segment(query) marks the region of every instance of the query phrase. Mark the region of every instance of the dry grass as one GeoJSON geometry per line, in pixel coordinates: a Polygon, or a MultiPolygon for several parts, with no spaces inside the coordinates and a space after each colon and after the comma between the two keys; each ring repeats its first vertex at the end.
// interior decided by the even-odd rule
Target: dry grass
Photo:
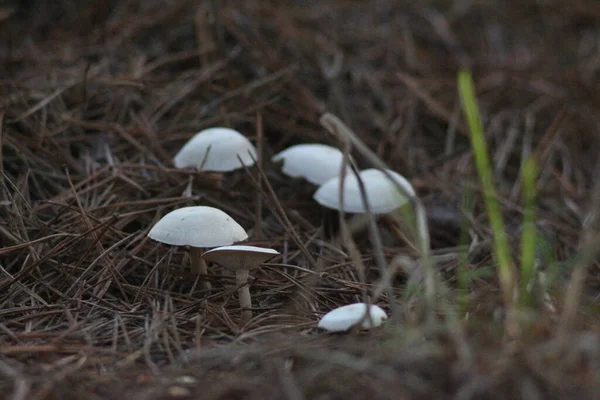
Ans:
{"type": "MultiPolygon", "coordinates": [[[[597,181],[600,112],[597,94],[600,6],[588,1],[520,1],[511,7],[485,2],[369,2],[345,0],[313,2],[211,1],[91,1],[25,2],[11,15],[0,2],[0,129],[2,181],[0,207],[0,394],[11,399],[200,398],[204,399],[471,398],[600,398],[599,271],[594,252],[597,232],[592,181],[597,181]],[[324,111],[335,113],[391,168],[410,178],[427,208],[439,281],[436,325],[423,324],[427,303],[418,289],[424,277],[407,265],[418,261],[418,246],[387,220],[379,220],[383,247],[371,246],[368,234],[354,236],[360,258],[321,232],[322,212],[310,198],[314,187],[282,177],[269,156],[294,143],[316,141],[341,146],[318,122],[324,111]],[[537,226],[548,240],[550,250],[540,255],[540,266],[553,281],[540,288],[520,341],[503,339],[501,292],[493,272],[491,231],[477,189],[471,210],[463,208],[465,197],[478,181],[457,94],[456,73],[464,65],[473,69],[495,173],[496,187],[515,256],[523,211],[519,181],[521,161],[534,151],[539,157],[537,226]],[[251,233],[250,243],[276,247],[283,254],[255,273],[252,288],[255,316],[246,326],[237,326],[240,312],[231,279],[213,270],[211,292],[199,292],[184,249],[162,246],[145,237],[152,224],[171,209],[191,204],[217,206],[230,214],[251,233]],[[228,174],[220,185],[218,175],[175,170],[170,158],[195,131],[214,125],[232,126],[247,135],[261,147],[263,168],[228,174]],[[394,315],[394,322],[378,332],[325,335],[314,330],[317,319],[330,309],[368,296],[394,315]],[[400,253],[409,259],[393,279],[393,300],[382,287],[376,257],[381,250],[387,263],[400,253]],[[575,274],[580,303],[563,310],[567,283],[581,251],[590,257],[585,274],[575,274]],[[457,307],[459,274],[471,277],[464,309],[457,307]],[[459,242],[461,226],[469,227],[468,242],[459,242]]],[[[368,160],[354,152],[359,165],[368,166],[368,160]]]]}

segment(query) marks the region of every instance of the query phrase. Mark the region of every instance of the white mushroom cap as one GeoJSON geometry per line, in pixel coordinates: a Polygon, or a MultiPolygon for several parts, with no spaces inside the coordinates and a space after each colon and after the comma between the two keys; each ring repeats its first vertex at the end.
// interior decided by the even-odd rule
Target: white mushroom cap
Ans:
{"type": "Polygon", "coordinates": [[[233,270],[250,270],[255,268],[276,255],[280,254],[279,252],[273,249],[253,246],[237,245],[233,246],[224,246],[212,249],[201,255],[207,261],[216,263],[226,268],[233,270]]]}
{"type": "MultiPolygon", "coordinates": [[[[273,163],[283,160],[282,172],[287,175],[295,178],[301,177],[316,185],[320,185],[340,174],[341,166],[343,162],[343,153],[338,149],[327,145],[313,143],[315,144],[301,144],[292,146],[275,155],[272,159],[273,163]]],[[[350,168],[348,168],[346,173],[350,173],[350,168]]]]}
{"type": "MultiPolygon", "coordinates": [[[[388,179],[382,171],[375,169],[367,169],[358,173],[364,184],[371,211],[376,214],[391,212],[409,201],[407,197],[396,188],[395,184],[388,179]]],[[[355,175],[353,173],[346,175],[344,182],[344,211],[351,213],[362,213],[366,212],[366,208],[362,200],[359,184],[355,175]]],[[[326,207],[338,210],[342,209],[339,200],[340,180],[338,177],[334,177],[321,186],[316,192],[313,197],[317,202],[326,207]]],[[[394,171],[387,170],[400,186],[406,188],[411,195],[415,195],[414,189],[406,179],[394,171]]]]}
{"type": "Polygon", "coordinates": [[[256,149],[247,138],[235,130],[221,127],[216,127],[203,130],[199,132],[188,141],[174,157],[173,162],[177,168],[195,167],[202,171],[208,171],[229,172],[243,167],[238,158],[238,155],[244,165],[249,166],[253,165],[256,158],[256,149]]]}
{"type": "Polygon", "coordinates": [[[211,247],[227,245],[247,239],[248,235],[245,231],[231,216],[216,208],[204,206],[194,206],[177,209],[167,214],[155,224],[148,234],[151,239],[170,245],[200,247],[211,247]]]}
{"type": "Polygon", "coordinates": [[[367,304],[363,303],[356,303],[337,308],[329,312],[322,317],[318,324],[318,328],[333,332],[342,332],[348,330],[361,321],[361,329],[369,329],[380,326],[387,318],[386,312],[376,305],[369,305],[369,311],[370,319],[366,316],[367,304]]]}

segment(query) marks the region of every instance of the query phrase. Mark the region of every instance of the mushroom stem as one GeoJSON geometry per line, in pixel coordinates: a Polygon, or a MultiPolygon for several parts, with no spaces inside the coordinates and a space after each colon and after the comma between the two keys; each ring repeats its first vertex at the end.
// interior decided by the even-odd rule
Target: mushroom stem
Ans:
{"type": "Polygon", "coordinates": [[[249,271],[247,270],[241,269],[236,271],[236,284],[238,288],[238,293],[241,310],[241,320],[242,324],[247,323],[252,317],[252,313],[251,306],[252,308],[251,297],[248,283],[249,271]]]}
{"type": "Polygon", "coordinates": [[[208,273],[207,265],[204,260],[201,256],[202,252],[201,248],[195,247],[190,247],[191,269],[192,273],[199,275],[204,275],[200,279],[199,285],[202,290],[207,290],[211,289],[211,284],[205,280],[208,273]]]}

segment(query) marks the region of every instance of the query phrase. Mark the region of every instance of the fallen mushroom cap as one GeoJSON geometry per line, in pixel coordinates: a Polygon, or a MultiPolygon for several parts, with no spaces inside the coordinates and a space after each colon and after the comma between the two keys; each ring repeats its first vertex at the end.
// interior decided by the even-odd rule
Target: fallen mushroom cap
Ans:
{"type": "MultiPolygon", "coordinates": [[[[343,161],[343,153],[338,149],[327,145],[313,143],[315,144],[301,144],[292,146],[286,149],[272,157],[272,161],[277,162],[283,160],[282,172],[287,175],[295,178],[301,177],[316,185],[321,185],[330,179],[339,175],[343,161]]],[[[347,172],[350,173],[349,167],[347,172]]]]}
{"type": "Polygon", "coordinates": [[[245,231],[231,216],[216,208],[205,206],[193,206],[177,209],[167,214],[155,224],[148,234],[151,239],[170,245],[200,247],[210,247],[227,245],[247,239],[248,235],[245,231]]]}
{"type": "Polygon", "coordinates": [[[202,171],[209,171],[228,172],[244,167],[238,158],[238,155],[244,165],[249,166],[253,165],[256,158],[256,149],[247,138],[235,130],[221,127],[216,127],[200,131],[187,142],[175,156],[173,160],[174,164],[177,168],[183,168],[194,167],[202,171]]]}
{"type": "Polygon", "coordinates": [[[253,246],[237,245],[232,246],[224,246],[212,249],[201,255],[207,261],[216,263],[226,268],[233,270],[249,270],[257,267],[269,259],[281,253],[273,249],[253,246]]]}
{"type": "MultiPolygon", "coordinates": [[[[396,188],[396,185],[386,177],[382,171],[375,169],[367,169],[359,172],[359,175],[364,184],[371,211],[376,214],[391,212],[408,202],[408,198],[396,188]]],[[[366,208],[363,203],[357,178],[354,174],[349,174],[345,176],[344,185],[344,211],[351,213],[362,213],[366,212],[366,208]]],[[[326,207],[338,210],[342,209],[339,200],[340,178],[334,177],[322,185],[316,192],[313,197],[317,202],[326,207]]],[[[394,171],[387,170],[396,181],[403,187],[408,189],[410,195],[415,196],[415,191],[406,179],[394,171]]]]}
{"type": "Polygon", "coordinates": [[[367,304],[363,303],[356,303],[337,308],[329,312],[322,317],[318,324],[318,328],[333,332],[342,332],[348,330],[361,321],[361,329],[369,329],[380,326],[387,318],[386,312],[376,305],[369,305],[369,311],[370,319],[365,315],[367,304]]]}

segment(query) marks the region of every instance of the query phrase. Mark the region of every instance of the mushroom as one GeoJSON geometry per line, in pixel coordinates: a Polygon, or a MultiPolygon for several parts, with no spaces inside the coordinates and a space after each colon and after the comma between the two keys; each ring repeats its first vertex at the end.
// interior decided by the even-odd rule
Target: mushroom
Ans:
{"type": "Polygon", "coordinates": [[[252,306],[250,293],[248,283],[249,271],[256,268],[269,259],[281,253],[273,249],[253,246],[237,245],[233,246],[226,246],[215,248],[204,253],[202,257],[204,260],[216,263],[228,269],[235,271],[240,305],[242,310],[241,317],[242,323],[245,323],[252,318],[252,306]]]}
{"type": "Polygon", "coordinates": [[[371,305],[364,303],[356,303],[337,308],[329,312],[322,317],[317,326],[322,329],[332,332],[342,332],[350,329],[360,323],[360,329],[369,329],[380,326],[387,318],[386,312],[376,305],[371,305]],[[368,306],[368,315],[367,313],[368,306]]]}
{"type": "MultiPolygon", "coordinates": [[[[390,212],[406,204],[409,200],[404,194],[398,191],[394,183],[381,171],[377,169],[367,169],[359,172],[359,175],[364,184],[366,195],[369,202],[371,212],[375,214],[381,214],[390,212]]],[[[351,213],[364,213],[367,211],[363,202],[357,177],[353,174],[349,174],[344,178],[343,208],[339,201],[340,179],[334,177],[319,187],[313,197],[317,202],[326,207],[351,213]]],[[[387,170],[397,183],[407,191],[411,195],[415,196],[415,191],[406,179],[394,171],[387,170]]]]}
{"type": "MultiPolygon", "coordinates": [[[[208,271],[206,264],[201,256],[203,248],[207,248],[232,244],[249,238],[246,232],[231,216],[216,208],[205,206],[193,206],[180,208],[165,215],[155,224],[148,234],[150,238],[162,243],[178,246],[190,246],[190,255],[192,272],[206,276],[208,271]]],[[[211,289],[210,283],[202,280],[200,284],[202,289],[211,289]]]]}
{"type": "MultiPolygon", "coordinates": [[[[321,185],[340,174],[344,156],[342,152],[337,148],[322,144],[314,143],[302,144],[292,146],[275,155],[272,159],[273,162],[283,162],[282,173],[294,178],[303,178],[314,185],[321,185]]],[[[329,210],[321,210],[322,214],[322,225],[326,236],[332,236],[337,229],[337,221],[335,211],[329,210]]],[[[350,175],[352,171],[348,165],[346,168],[346,175],[350,175]]],[[[296,186],[294,189],[295,196],[299,192],[296,186]]],[[[312,196],[314,193],[314,188],[309,188],[312,196]]]]}
{"type": "MultiPolygon", "coordinates": [[[[286,149],[272,157],[273,162],[283,161],[282,173],[294,178],[302,177],[314,185],[321,185],[330,179],[339,175],[343,159],[343,153],[338,149],[327,145],[315,143],[309,144],[301,144],[292,146],[286,149]]],[[[349,167],[346,173],[351,173],[349,167]]]]}
{"type": "Polygon", "coordinates": [[[257,157],[256,149],[248,139],[236,130],[222,127],[213,127],[199,132],[188,141],[175,156],[173,161],[176,168],[183,168],[194,167],[201,171],[229,172],[243,167],[243,165],[249,166],[253,165],[257,157]]]}

